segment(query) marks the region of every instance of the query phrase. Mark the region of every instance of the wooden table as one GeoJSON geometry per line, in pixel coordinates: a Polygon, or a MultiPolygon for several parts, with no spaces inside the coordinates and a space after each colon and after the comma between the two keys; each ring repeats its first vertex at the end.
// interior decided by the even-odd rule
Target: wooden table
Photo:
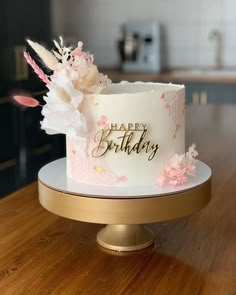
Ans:
{"type": "Polygon", "coordinates": [[[0,207],[0,295],[32,295],[36,294],[77,295],[93,295],[142,294],[151,295],[155,294],[182,295],[206,294],[213,295],[236,295],[236,106],[218,106],[208,105],[206,106],[188,106],[186,123],[187,133],[187,145],[196,142],[199,153],[199,159],[207,163],[213,170],[213,187],[212,200],[206,208],[188,217],[177,220],[149,225],[156,235],[155,246],[142,251],[126,255],[106,253],[95,243],[95,235],[102,225],[83,223],[65,219],[54,215],[48,212],[39,205],[37,193],[37,183],[32,184],[1,200],[0,207]]]}

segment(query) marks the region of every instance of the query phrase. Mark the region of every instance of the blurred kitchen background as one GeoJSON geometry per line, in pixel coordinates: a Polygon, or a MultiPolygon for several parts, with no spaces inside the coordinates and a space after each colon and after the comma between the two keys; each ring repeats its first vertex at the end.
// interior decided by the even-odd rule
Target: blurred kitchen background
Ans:
{"type": "Polygon", "coordinates": [[[167,68],[184,67],[209,67],[213,66],[214,60],[214,42],[210,38],[210,34],[215,31],[218,31],[222,38],[222,65],[228,67],[236,66],[236,57],[235,53],[236,41],[236,2],[233,0],[201,0],[197,1],[191,0],[142,0],[138,1],[132,0],[127,1],[123,0],[118,1],[112,0],[76,0],[72,1],[54,0],[52,4],[53,9],[52,20],[53,32],[55,35],[62,34],[66,36],[79,36],[90,50],[96,53],[96,62],[101,65],[113,67],[119,65],[119,59],[117,53],[117,41],[121,36],[121,25],[130,22],[148,21],[153,20],[161,24],[163,28],[164,34],[165,49],[162,56],[166,61],[167,68]]]}
{"type": "Polygon", "coordinates": [[[42,0],[38,1],[26,0],[0,0],[0,104],[0,132],[1,136],[0,145],[0,197],[5,195],[37,179],[37,174],[40,167],[52,160],[65,155],[64,135],[47,136],[40,128],[41,109],[23,109],[12,103],[12,93],[28,93],[43,102],[42,98],[46,91],[45,87],[34,74],[24,61],[22,52],[26,49],[25,39],[29,37],[49,47],[53,46],[51,40],[61,35],[67,44],[76,44],[78,40],[84,41],[84,48],[95,55],[95,62],[103,72],[107,73],[114,82],[125,80],[134,81],[138,80],[147,81],[182,83],[186,84],[186,96],[187,104],[203,104],[236,103],[236,0],[230,0],[129,0],[42,0]]]}

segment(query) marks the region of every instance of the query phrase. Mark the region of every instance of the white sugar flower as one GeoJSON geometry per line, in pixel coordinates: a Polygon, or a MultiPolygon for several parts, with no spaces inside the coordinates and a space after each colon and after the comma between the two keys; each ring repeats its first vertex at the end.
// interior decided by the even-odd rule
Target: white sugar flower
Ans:
{"type": "MultiPolygon", "coordinates": [[[[44,98],[46,103],[43,107],[42,112],[44,118],[40,126],[49,134],[62,133],[74,138],[82,152],[86,151],[88,132],[86,119],[81,111],[84,94],[89,93],[98,93],[112,81],[105,75],[101,74],[93,63],[94,58],[91,54],[82,50],[83,45],[80,41],[75,49],[64,46],[62,38],[60,38],[60,42],[54,41],[56,49],[51,53],[42,46],[29,40],[29,44],[36,52],[45,64],[53,71],[52,75],[48,76],[43,71],[26,52],[25,57],[34,70],[45,83],[49,91],[44,98]]],[[[33,106],[39,105],[35,99],[23,97],[16,98],[21,101],[24,105],[33,106]]]]}
{"type": "Polygon", "coordinates": [[[49,134],[56,134],[60,133],[68,135],[72,137],[77,140],[80,144],[81,152],[85,152],[86,148],[87,140],[87,125],[86,120],[84,116],[79,110],[80,105],[83,99],[83,94],[81,91],[74,88],[71,82],[67,77],[62,74],[58,74],[54,75],[54,78],[48,87],[49,91],[45,97],[44,95],[44,99],[46,103],[43,107],[42,112],[44,118],[41,124],[41,128],[45,130],[49,134]]]}
{"type": "Polygon", "coordinates": [[[62,101],[66,103],[71,103],[76,109],[79,106],[83,99],[83,93],[79,90],[75,88],[74,87],[70,79],[63,73],[56,73],[52,76],[52,80],[51,83],[47,85],[48,89],[51,91],[51,95],[49,92],[47,96],[49,97],[50,94],[51,98],[50,100],[56,100],[60,99],[62,101]]]}
{"type": "Polygon", "coordinates": [[[177,154],[173,155],[166,164],[163,169],[157,180],[157,185],[161,186],[165,184],[173,185],[177,185],[186,183],[188,181],[188,177],[190,176],[194,176],[195,175],[196,163],[195,165],[196,161],[195,157],[199,154],[198,153],[195,149],[195,144],[194,144],[189,147],[189,148],[187,153],[179,155],[177,154]]]}

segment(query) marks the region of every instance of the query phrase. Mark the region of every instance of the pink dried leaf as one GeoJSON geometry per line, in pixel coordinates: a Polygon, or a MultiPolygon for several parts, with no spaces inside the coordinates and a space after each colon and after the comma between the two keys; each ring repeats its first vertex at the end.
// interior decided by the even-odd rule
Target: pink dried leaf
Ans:
{"type": "Polygon", "coordinates": [[[35,107],[39,105],[39,102],[35,99],[31,97],[16,95],[17,96],[13,96],[14,100],[18,102],[20,104],[24,106],[31,107],[35,107]]]}
{"type": "Polygon", "coordinates": [[[34,71],[44,83],[48,84],[50,82],[47,76],[42,70],[35,62],[30,55],[26,52],[24,52],[24,56],[29,65],[33,68],[34,71]]]}

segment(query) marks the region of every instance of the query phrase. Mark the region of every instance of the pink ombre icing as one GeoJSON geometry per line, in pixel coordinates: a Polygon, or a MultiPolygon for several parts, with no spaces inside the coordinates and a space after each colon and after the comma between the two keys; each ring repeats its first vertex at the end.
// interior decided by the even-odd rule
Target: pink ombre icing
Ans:
{"type": "Polygon", "coordinates": [[[77,146],[73,140],[67,138],[67,171],[69,176],[73,179],[79,182],[84,182],[102,185],[113,185],[117,183],[119,179],[112,171],[109,166],[106,162],[105,158],[96,158],[86,157],[77,150],[77,146]]]}
{"type": "Polygon", "coordinates": [[[167,91],[163,92],[160,98],[163,100],[164,104],[163,103],[164,108],[168,110],[170,116],[176,125],[181,125],[184,119],[185,103],[185,93],[184,89],[182,89],[177,92],[167,91]]]}
{"type": "Polygon", "coordinates": [[[195,145],[192,145],[186,154],[178,155],[176,154],[170,158],[170,159],[163,169],[157,180],[157,184],[158,186],[169,185],[175,186],[184,184],[188,182],[189,176],[194,176],[196,167],[195,164],[196,161],[195,158],[198,154],[196,150],[195,149],[195,145]]]}
{"type": "MultiPolygon", "coordinates": [[[[119,183],[119,178],[110,168],[106,161],[105,157],[99,158],[95,158],[82,154],[79,150],[78,144],[73,138],[67,137],[67,172],[70,177],[75,180],[79,182],[84,182],[105,185],[113,185],[119,183]]],[[[84,100],[83,107],[83,112],[86,118],[87,122],[87,126],[90,134],[90,138],[88,138],[88,147],[87,152],[90,153],[93,148],[91,139],[94,135],[94,125],[95,123],[87,100],[84,100]]],[[[106,124],[107,118],[106,116],[101,116],[101,123],[102,125],[106,124]]]]}

